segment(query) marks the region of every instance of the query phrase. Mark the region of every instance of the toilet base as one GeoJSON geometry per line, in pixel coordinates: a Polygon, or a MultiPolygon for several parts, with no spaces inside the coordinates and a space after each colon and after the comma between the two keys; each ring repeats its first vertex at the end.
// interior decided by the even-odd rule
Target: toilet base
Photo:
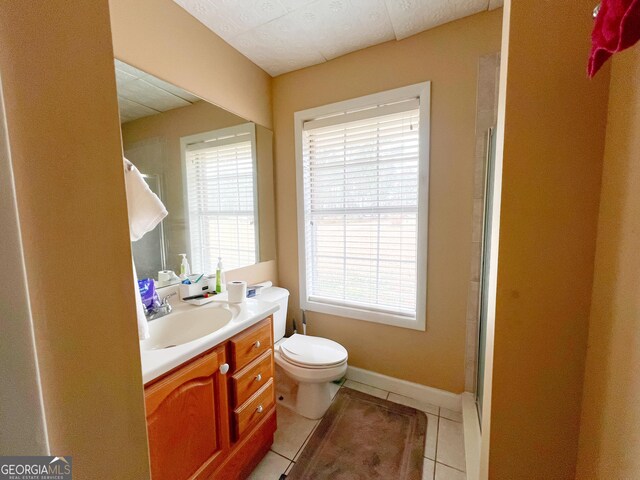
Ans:
{"type": "Polygon", "coordinates": [[[275,378],[276,382],[276,396],[278,403],[292,410],[300,415],[313,420],[319,419],[325,414],[340,386],[332,382],[313,383],[297,382],[288,376],[280,366],[276,364],[275,378]]]}
{"type": "Polygon", "coordinates": [[[331,383],[299,383],[298,388],[296,402],[296,411],[300,415],[313,420],[320,419],[325,413],[331,404],[332,400],[332,393],[330,388],[331,383]]]}

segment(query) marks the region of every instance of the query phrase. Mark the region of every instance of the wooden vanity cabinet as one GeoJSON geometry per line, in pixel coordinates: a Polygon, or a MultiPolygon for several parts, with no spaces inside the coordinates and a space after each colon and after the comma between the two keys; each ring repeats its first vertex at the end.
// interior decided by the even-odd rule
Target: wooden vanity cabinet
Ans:
{"type": "Polygon", "coordinates": [[[182,365],[160,378],[152,381],[144,387],[152,480],[220,480],[245,479],[270,448],[276,428],[272,317],[269,317],[232,338],[182,365]]]}
{"type": "Polygon", "coordinates": [[[221,465],[230,448],[228,409],[227,380],[220,370],[227,360],[223,345],[180,368],[145,390],[145,398],[148,436],[150,448],[150,461],[153,480],[170,480],[194,478],[205,478],[221,465]]]}

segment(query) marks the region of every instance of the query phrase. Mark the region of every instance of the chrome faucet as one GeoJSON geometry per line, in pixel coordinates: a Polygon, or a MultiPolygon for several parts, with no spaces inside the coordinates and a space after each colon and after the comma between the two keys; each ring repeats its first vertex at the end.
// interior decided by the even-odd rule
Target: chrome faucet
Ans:
{"type": "Polygon", "coordinates": [[[177,294],[177,292],[174,292],[162,298],[160,306],[153,308],[145,310],[147,321],[151,321],[159,318],[169,314],[172,310],[172,306],[169,302],[169,298],[177,294]]]}

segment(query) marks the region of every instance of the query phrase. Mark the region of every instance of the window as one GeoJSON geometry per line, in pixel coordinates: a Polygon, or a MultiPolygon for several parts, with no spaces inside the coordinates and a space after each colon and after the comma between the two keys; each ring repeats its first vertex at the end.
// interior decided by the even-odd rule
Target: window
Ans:
{"type": "Polygon", "coordinates": [[[425,329],[428,185],[429,82],[295,113],[297,162],[301,308],[308,310],[416,329],[425,329]]]}
{"type": "Polygon", "coordinates": [[[210,273],[216,270],[218,257],[222,257],[225,269],[229,270],[253,264],[258,261],[258,223],[256,189],[255,124],[250,123],[182,138],[182,144],[186,174],[187,212],[191,264],[193,272],[210,273]]]}

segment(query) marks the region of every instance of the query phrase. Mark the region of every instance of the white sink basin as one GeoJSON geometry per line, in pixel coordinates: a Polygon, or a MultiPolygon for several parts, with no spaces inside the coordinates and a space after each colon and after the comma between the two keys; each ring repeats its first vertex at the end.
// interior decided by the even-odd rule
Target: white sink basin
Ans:
{"type": "Polygon", "coordinates": [[[150,338],[141,342],[142,350],[156,350],[169,348],[184,344],[204,337],[222,328],[232,320],[233,312],[225,305],[213,305],[205,307],[201,307],[182,312],[177,312],[149,322],[150,338]]]}

